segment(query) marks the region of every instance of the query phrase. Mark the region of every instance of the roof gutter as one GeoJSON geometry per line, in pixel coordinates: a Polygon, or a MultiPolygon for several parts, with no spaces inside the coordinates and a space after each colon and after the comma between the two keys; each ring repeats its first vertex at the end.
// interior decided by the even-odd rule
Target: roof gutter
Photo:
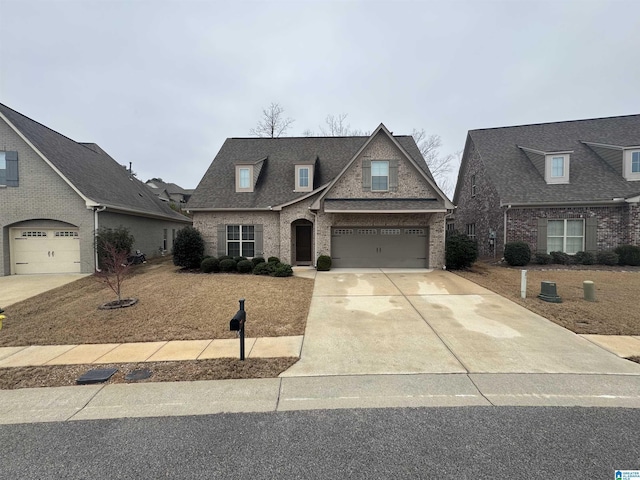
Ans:
{"type": "MultiPolygon", "coordinates": [[[[582,206],[603,206],[618,205],[625,202],[626,197],[622,197],[609,200],[583,201],[563,202],[538,202],[529,203],[501,202],[499,207],[520,208],[545,208],[561,206],[563,207],[582,206]]],[[[628,198],[634,198],[633,196],[628,198]]]]}
{"type": "Polygon", "coordinates": [[[168,216],[169,215],[156,214],[144,211],[122,207],[105,204],[96,204],[87,208],[98,208],[99,206],[99,211],[103,211],[105,210],[119,212],[148,218],[152,218],[164,220],[173,220],[177,222],[188,223],[193,223],[188,217],[184,217],[184,219],[168,216]]]}
{"type": "Polygon", "coordinates": [[[423,209],[417,210],[414,209],[410,210],[350,210],[328,209],[325,208],[324,212],[327,213],[359,214],[411,214],[434,213],[445,213],[449,211],[446,209],[431,209],[427,210],[423,209]]]}

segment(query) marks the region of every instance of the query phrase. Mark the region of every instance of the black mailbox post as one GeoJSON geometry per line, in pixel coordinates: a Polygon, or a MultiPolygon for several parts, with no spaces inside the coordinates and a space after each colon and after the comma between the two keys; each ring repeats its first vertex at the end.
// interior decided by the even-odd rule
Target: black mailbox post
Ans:
{"type": "Polygon", "coordinates": [[[244,306],[245,299],[240,299],[239,302],[240,307],[234,316],[230,321],[230,331],[237,331],[240,339],[240,360],[245,360],[245,341],[244,328],[246,320],[246,312],[244,306]]]}

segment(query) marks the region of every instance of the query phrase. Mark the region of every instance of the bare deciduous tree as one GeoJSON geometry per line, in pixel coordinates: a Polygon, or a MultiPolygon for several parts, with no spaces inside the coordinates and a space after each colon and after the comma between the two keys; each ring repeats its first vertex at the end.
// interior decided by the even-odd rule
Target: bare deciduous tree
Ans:
{"type": "Polygon", "coordinates": [[[277,138],[286,133],[288,129],[294,121],[293,119],[284,117],[284,108],[277,103],[271,103],[269,107],[263,109],[263,116],[256,126],[250,130],[249,134],[253,136],[269,138],[277,138]]]}
{"type": "Polygon", "coordinates": [[[441,155],[439,149],[442,144],[441,138],[438,134],[427,135],[424,129],[418,130],[413,128],[412,135],[436,182],[444,192],[451,192],[453,186],[448,176],[452,171],[458,154],[441,155]]]}
{"type": "Polygon", "coordinates": [[[104,255],[101,260],[101,269],[97,270],[95,274],[98,279],[108,285],[118,297],[118,303],[122,302],[121,292],[122,284],[129,274],[130,268],[128,261],[128,252],[119,249],[112,243],[106,242],[103,246],[104,255]]]}

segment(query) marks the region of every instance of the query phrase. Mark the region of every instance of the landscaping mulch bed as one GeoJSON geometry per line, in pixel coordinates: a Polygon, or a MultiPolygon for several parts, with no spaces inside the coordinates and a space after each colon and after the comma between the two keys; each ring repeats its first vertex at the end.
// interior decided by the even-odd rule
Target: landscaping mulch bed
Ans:
{"type": "Polygon", "coordinates": [[[556,265],[528,265],[524,267],[510,267],[489,262],[476,262],[470,270],[453,272],[507,298],[548,319],[572,331],[583,334],[626,335],[640,335],[640,310],[638,302],[638,294],[640,290],[640,267],[619,267],[572,265],[568,266],[556,265]],[[564,303],[549,303],[536,298],[541,290],[541,281],[556,282],[558,294],[564,303]],[[594,281],[596,291],[596,302],[589,302],[583,299],[583,284],[585,280],[594,281]],[[527,270],[527,298],[520,299],[520,285],[521,273],[523,269],[527,270]]]}

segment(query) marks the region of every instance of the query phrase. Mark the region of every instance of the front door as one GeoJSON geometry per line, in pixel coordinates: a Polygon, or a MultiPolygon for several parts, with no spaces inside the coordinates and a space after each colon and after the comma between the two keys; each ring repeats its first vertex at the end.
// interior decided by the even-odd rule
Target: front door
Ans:
{"type": "Polygon", "coordinates": [[[312,225],[298,225],[295,227],[296,243],[295,256],[296,264],[311,264],[312,260],[312,225]]]}

